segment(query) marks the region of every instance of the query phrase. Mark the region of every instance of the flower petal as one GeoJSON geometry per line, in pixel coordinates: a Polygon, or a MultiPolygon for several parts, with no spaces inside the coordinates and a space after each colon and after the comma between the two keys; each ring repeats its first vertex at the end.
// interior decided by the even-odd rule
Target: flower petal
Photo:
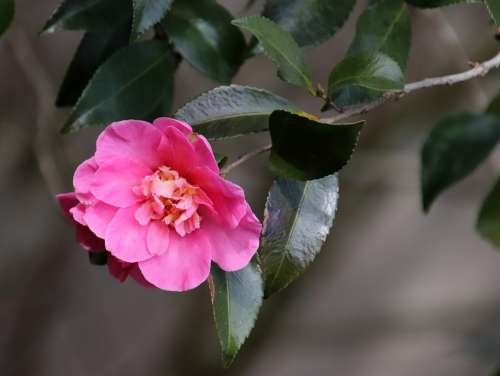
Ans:
{"type": "Polygon", "coordinates": [[[198,165],[202,166],[204,165],[209,168],[216,173],[219,174],[219,168],[216,160],[211,146],[207,139],[203,136],[195,133],[194,132],[190,138],[194,149],[196,153],[198,165]]]}
{"type": "Polygon", "coordinates": [[[159,148],[159,153],[164,164],[169,167],[177,171],[183,177],[189,170],[193,168],[197,160],[195,151],[188,139],[187,136],[175,127],[167,127],[164,132],[165,135],[159,148]]]}
{"type": "Polygon", "coordinates": [[[157,151],[162,139],[162,133],[158,129],[148,122],[135,120],[127,120],[113,123],[106,128],[97,139],[95,159],[99,166],[103,163],[111,159],[118,158],[127,158],[154,169],[160,166],[161,162],[157,151]]]}
{"type": "Polygon", "coordinates": [[[75,188],[76,193],[81,194],[88,194],[90,191],[91,184],[98,167],[96,163],[94,158],[92,157],[79,165],[75,171],[73,179],[73,184],[75,188]]]}
{"type": "Polygon", "coordinates": [[[200,167],[192,170],[188,176],[189,183],[199,186],[208,196],[212,201],[215,209],[220,216],[222,222],[233,228],[237,226],[242,218],[247,214],[247,206],[242,188],[231,182],[224,179],[208,168],[204,167],[200,167]]]}
{"type": "Polygon", "coordinates": [[[170,230],[169,226],[160,220],[155,220],[150,223],[148,232],[147,237],[147,243],[149,251],[152,255],[162,255],[168,249],[171,230],[170,230]]]}
{"type": "Polygon", "coordinates": [[[204,232],[207,236],[212,246],[212,259],[222,269],[229,272],[235,271],[244,268],[250,261],[255,254],[259,246],[259,240],[262,226],[249,207],[247,213],[236,228],[230,229],[224,226],[210,218],[206,218],[203,224],[204,232]]]}
{"type": "Polygon", "coordinates": [[[147,281],[159,288],[169,291],[184,291],[195,288],[207,279],[210,271],[211,253],[207,238],[203,235],[200,229],[182,238],[173,231],[170,234],[170,241],[167,251],[163,254],[138,263],[139,267],[147,281]]]}
{"type": "Polygon", "coordinates": [[[95,175],[91,187],[92,194],[98,199],[103,201],[108,204],[118,207],[127,207],[144,199],[133,192],[133,187],[139,185],[144,177],[151,174],[151,170],[143,165],[128,159],[122,158],[116,158],[101,164],[95,175]]]}
{"type": "Polygon", "coordinates": [[[80,246],[86,250],[90,252],[95,251],[104,251],[105,247],[104,240],[97,237],[88,227],[76,223],[76,239],[80,246]]]}
{"type": "Polygon", "coordinates": [[[135,212],[140,205],[137,204],[130,207],[119,209],[111,221],[107,229],[105,236],[105,241],[106,249],[116,257],[122,261],[131,262],[136,262],[150,259],[151,255],[148,250],[146,241],[148,229],[148,226],[141,226],[135,218],[135,212]]]}
{"type": "Polygon", "coordinates": [[[124,262],[116,258],[112,254],[108,253],[107,260],[108,270],[110,274],[118,280],[123,283],[127,278],[130,272],[130,270],[133,264],[124,262]]]}
{"type": "Polygon", "coordinates": [[[94,232],[98,237],[103,238],[105,237],[106,231],[109,224],[118,210],[118,208],[107,204],[103,202],[98,202],[93,205],[87,208],[83,217],[85,222],[92,232],[94,232]]]}
{"type": "Polygon", "coordinates": [[[174,127],[178,129],[180,131],[187,136],[191,134],[193,132],[191,126],[188,124],[182,121],[176,119],[165,117],[160,117],[153,121],[153,125],[159,129],[163,134],[167,128],[170,127],[174,127]]]}
{"type": "Polygon", "coordinates": [[[73,217],[70,212],[70,209],[77,205],[79,202],[74,192],[67,192],[69,193],[65,193],[57,194],[56,196],[57,202],[58,200],[59,205],[63,212],[66,218],[72,221],[73,221],[73,217]]]}

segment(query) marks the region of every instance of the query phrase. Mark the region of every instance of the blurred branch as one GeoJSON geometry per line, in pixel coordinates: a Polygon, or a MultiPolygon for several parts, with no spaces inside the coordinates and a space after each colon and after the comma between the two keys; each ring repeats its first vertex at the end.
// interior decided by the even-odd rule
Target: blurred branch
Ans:
{"type": "MultiPolygon", "coordinates": [[[[500,67],[500,53],[497,53],[494,57],[481,63],[473,63],[474,67],[461,73],[448,75],[439,77],[429,78],[419,81],[407,84],[402,90],[386,92],[382,96],[370,103],[345,109],[345,111],[332,117],[319,119],[321,122],[331,124],[358,115],[366,114],[385,103],[391,101],[395,101],[415,91],[427,88],[438,86],[452,85],[467,81],[478,77],[485,76],[491,70],[500,67]]],[[[272,144],[267,145],[240,156],[233,162],[226,166],[221,172],[222,176],[228,174],[231,170],[257,155],[265,152],[271,150],[272,144]]]]}
{"type": "Polygon", "coordinates": [[[6,41],[22,71],[33,88],[37,103],[37,112],[35,115],[35,138],[33,147],[39,170],[44,181],[49,191],[53,197],[64,190],[63,180],[59,173],[52,150],[50,131],[49,125],[53,107],[52,101],[55,96],[55,92],[49,75],[45,70],[41,62],[33,51],[33,48],[28,38],[19,26],[12,30],[9,37],[6,41]]]}
{"type": "Polygon", "coordinates": [[[425,79],[405,85],[403,89],[398,91],[391,91],[387,92],[374,101],[364,105],[354,107],[347,109],[342,113],[329,118],[324,118],[320,121],[330,124],[350,117],[367,113],[387,102],[397,100],[415,91],[422,89],[438,86],[452,85],[473,79],[479,77],[484,76],[492,69],[500,67],[500,53],[497,53],[494,57],[481,63],[475,63],[473,68],[461,73],[425,79]]]}

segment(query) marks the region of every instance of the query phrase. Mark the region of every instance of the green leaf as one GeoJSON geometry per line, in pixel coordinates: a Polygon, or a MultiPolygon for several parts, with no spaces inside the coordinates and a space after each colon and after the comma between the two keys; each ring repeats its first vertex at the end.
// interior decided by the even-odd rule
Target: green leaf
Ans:
{"type": "Polygon", "coordinates": [[[441,120],[429,134],[423,146],[421,156],[421,178],[422,198],[424,211],[428,211],[435,198],[443,191],[469,174],[485,160],[496,145],[500,137],[500,118],[489,114],[458,113],[450,115],[441,120]]]}
{"type": "Polygon", "coordinates": [[[192,125],[195,131],[211,139],[218,139],[239,136],[268,130],[268,119],[273,110],[282,109],[294,112],[298,110],[295,106],[283,98],[265,90],[246,86],[232,85],[218,87],[189,102],[176,112],[175,117],[192,125]]]}
{"type": "Polygon", "coordinates": [[[499,25],[500,27],[500,1],[496,0],[484,0],[486,6],[492,18],[498,27],[499,25]]]}
{"type": "Polygon", "coordinates": [[[226,9],[212,0],[176,0],[172,8],[162,23],[169,37],[174,43],[179,52],[193,67],[215,80],[224,83],[229,83],[243,62],[246,49],[246,43],[241,31],[231,24],[232,16],[226,9]]]}
{"type": "Polygon", "coordinates": [[[285,288],[293,281],[302,274],[319,253],[332,225],[338,203],[338,180],[336,174],[319,179],[303,182],[281,178],[277,179],[271,189],[267,199],[263,229],[259,254],[264,276],[265,292],[265,298],[285,288]]]}
{"type": "MultiPolygon", "coordinates": [[[[405,71],[411,44],[411,25],[409,13],[406,5],[403,0],[380,0],[371,2],[359,18],[357,22],[355,38],[351,44],[346,56],[352,56],[361,53],[375,53],[379,52],[391,58],[398,64],[401,71],[405,71]]],[[[335,103],[340,107],[353,105],[373,100],[382,94],[380,91],[356,86],[349,86],[340,90],[336,95],[335,103]]]]}
{"type": "Polygon", "coordinates": [[[218,165],[219,169],[221,169],[226,165],[228,161],[228,157],[224,155],[218,154],[220,153],[215,153],[215,158],[218,165]]]}
{"type": "Polygon", "coordinates": [[[476,226],[479,233],[496,247],[500,247],[500,178],[495,184],[493,188],[488,194],[481,207],[476,226]]]}
{"type": "Polygon", "coordinates": [[[394,90],[402,89],[404,85],[404,77],[402,72],[396,61],[384,54],[380,53],[360,53],[355,55],[349,56],[334,67],[329,77],[328,92],[329,97],[335,100],[339,94],[340,90],[353,86],[358,87],[381,91],[394,90]]]}
{"type": "Polygon", "coordinates": [[[129,1],[117,0],[63,0],[43,28],[41,32],[50,33],[62,30],[82,30],[99,32],[110,28],[110,20],[117,22],[128,16],[131,6],[129,1]]]}
{"type": "Polygon", "coordinates": [[[303,116],[280,110],[273,112],[269,120],[272,143],[272,148],[270,160],[272,170],[277,174],[284,177],[301,180],[308,180],[320,178],[333,174],[342,168],[350,158],[357,143],[358,137],[364,122],[349,124],[326,124],[315,121],[303,116]]]}
{"type": "Polygon", "coordinates": [[[6,32],[6,31],[9,27],[14,17],[15,9],[15,4],[14,0],[0,0],[0,36],[6,32]]]}
{"type": "Polygon", "coordinates": [[[488,107],[486,112],[497,116],[500,117],[500,94],[498,94],[491,102],[488,107]]]}
{"type": "Polygon", "coordinates": [[[213,264],[211,273],[212,279],[211,289],[213,310],[216,327],[222,350],[224,367],[228,367],[232,363],[241,347],[252,330],[260,309],[262,303],[263,291],[263,283],[260,269],[255,262],[251,262],[244,269],[234,272],[225,272],[213,264]]]}
{"type": "Polygon", "coordinates": [[[108,252],[104,251],[100,252],[91,251],[93,252],[88,252],[88,255],[90,264],[95,265],[101,266],[103,265],[107,265],[107,262],[108,252]]]}
{"type": "Polygon", "coordinates": [[[322,43],[334,35],[344,24],[355,5],[355,0],[267,0],[263,13],[264,16],[279,24],[283,29],[291,34],[300,46],[317,45],[322,43]]]}
{"type": "Polygon", "coordinates": [[[124,22],[115,29],[110,29],[100,33],[86,32],[66,73],[57,98],[56,105],[61,107],[74,105],[77,101],[86,86],[100,65],[102,64],[115,52],[128,44],[130,29],[129,22],[124,22]]]}
{"type": "Polygon", "coordinates": [[[132,26],[132,39],[135,40],[142,34],[161,21],[172,5],[173,0],[133,0],[133,14],[134,14],[132,26]]]}
{"type": "Polygon", "coordinates": [[[171,50],[167,42],[155,40],[137,43],[122,49],[115,54],[99,68],[89,83],[64,126],[63,131],[67,132],[90,126],[105,125],[111,122],[124,119],[145,119],[164,101],[171,100],[165,96],[171,96],[171,91],[175,63],[171,50]]]}
{"type": "Polygon", "coordinates": [[[289,83],[306,88],[312,93],[315,92],[312,84],[310,67],[306,65],[304,58],[303,52],[291,35],[285,31],[278,25],[272,21],[266,18],[258,16],[250,16],[234,20],[233,24],[249,31],[259,40],[265,53],[275,64],[278,68],[278,76],[283,80],[289,83]]]}
{"type": "Polygon", "coordinates": [[[461,3],[476,3],[480,1],[481,0],[406,0],[406,2],[412,5],[419,7],[426,8],[431,8],[440,7],[461,3]]]}

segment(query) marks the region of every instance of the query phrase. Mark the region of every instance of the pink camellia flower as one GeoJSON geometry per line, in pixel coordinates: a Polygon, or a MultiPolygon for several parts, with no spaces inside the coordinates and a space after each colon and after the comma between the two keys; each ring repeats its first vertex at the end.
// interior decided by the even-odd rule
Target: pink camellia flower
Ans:
{"type": "Polygon", "coordinates": [[[222,178],[210,145],[204,137],[194,133],[188,124],[171,118],[159,118],[151,124],[143,121],[129,120],[113,123],[106,128],[98,138],[95,155],[77,168],[73,181],[76,192],[58,195],[59,202],[76,226],[77,240],[88,251],[106,250],[109,254],[108,265],[111,274],[123,281],[129,275],[145,286],[152,285],[168,291],[184,291],[196,287],[207,279],[212,261],[225,271],[235,271],[243,268],[248,264],[258,248],[261,225],[248,204],[240,187],[222,178]]]}

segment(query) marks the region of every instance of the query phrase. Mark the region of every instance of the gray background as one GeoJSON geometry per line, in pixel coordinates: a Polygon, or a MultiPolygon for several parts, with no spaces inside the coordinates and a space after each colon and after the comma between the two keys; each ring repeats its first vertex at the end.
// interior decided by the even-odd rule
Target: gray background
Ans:
{"type": "MultiPolygon", "coordinates": [[[[420,210],[418,182],[418,152],[426,132],[446,112],[458,110],[481,110],[499,88],[500,76],[498,70],[489,77],[450,88],[438,88],[418,93],[368,114],[368,124],[354,159],[341,173],[341,202],[333,230],[324,249],[307,273],[282,293],[267,301],[251,336],[231,370],[222,370],[206,285],[183,295],[142,288],[131,282],[119,285],[103,268],[89,266],[86,254],[75,244],[70,226],[63,220],[52,198],[52,193],[71,189],[71,171],[95,150],[96,128],[63,137],[57,132],[67,112],[53,108],[55,92],[81,35],[69,32],[37,37],[37,32],[59,0],[34,1],[19,0],[15,26],[0,43],[0,374],[5,376],[218,375],[331,375],[390,376],[487,375],[500,356],[500,255],[476,234],[473,227],[479,204],[493,182],[500,166],[498,153],[479,170],[460,185],[444,194],[426,217],[420,210]]],[[[484,60],[499,50],[486,12],[479,4],[426,11],[412,9],[413,42],[407,77],[408,81],[467,69],[467,60],[484,60]]],[[[245,63],[234,82],[267,88],[284,95],[311,112],[316,112],[320,103],[278,80],[270,62],[260,56],[245,63]]],[[[256,212],[262,213],[266,193],[272,181],[263,155],[230,174],[230,178],[244,186],[256,212]]],[[[330,42],[306,52],[318,80],[325,83],[331,66],[341,58],[351,40],[355,16],[330,42]]],[[[183,63],[176,79],[176,107],[214,85],[183,63]]],[[[234,156],[267,142],[265,134],[215,147],[234,156]]],[[[242,14],[242,0],[222,2],[237,15],[242,14]]],[[[262,2],[258,2],[249,13],[258,13],[262,2]]]]}

